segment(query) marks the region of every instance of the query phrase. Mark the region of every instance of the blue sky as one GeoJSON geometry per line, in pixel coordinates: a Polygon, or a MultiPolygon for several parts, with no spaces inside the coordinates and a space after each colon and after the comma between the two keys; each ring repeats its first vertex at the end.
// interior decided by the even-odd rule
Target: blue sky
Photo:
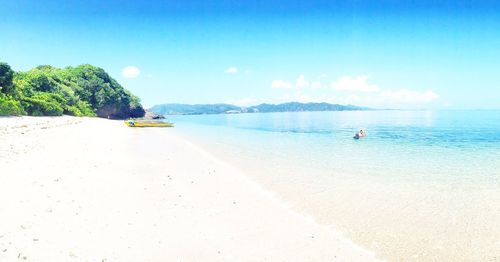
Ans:
{"type": "Polygon", "coordinates": [[[60,67],[89,63],[104,68],[124,86],[138,95],[146,106],[169,102],[194,103],[209,103],[226,102],[248,105],[264,102],[309,101],[320,101],[387,108],[500,108],[500,5],[492,1],[345,1],[156,1],[99,0],[74,1],[6,0],[0,10],[0,60],[7,62],[16,70],[27,70],[42,63],[60,67]]]}

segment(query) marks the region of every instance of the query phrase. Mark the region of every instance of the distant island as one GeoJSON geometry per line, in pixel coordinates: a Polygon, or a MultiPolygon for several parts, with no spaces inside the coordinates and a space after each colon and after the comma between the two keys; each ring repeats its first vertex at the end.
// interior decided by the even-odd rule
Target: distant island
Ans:
{"type": "Polygon", "coordinates": [[[58,68],[47,65],[39,66],[25,72],[14,72],[7,63],[0,62],[0,116],[17,116],[21,115],[40,116],[59,116],[63,115],[82,116],[94,116],[106,118],[121,119],[144,116],[145,112],[138,97],[134,96],[101,68],[86,64],[73,67],[58,68]]]}
{"type": "Polygon", "coordinates": [[[294,112],[317,111],[349,111],[372,110],[371,108],[362,107],[351,105],[344,105],[325,103],[311,103],[289,102],[288,103],[276,104],[266,104],[266,103],[254,106],[244,107],[228,104],[197,104],[193,105],[187,104],[175,104],[175,103],[156,105],[150,108],[149,111],[159,114],[168,115],[190,115],[213,114],[226,114],[249,113],[259,113],[282,112],[294,112]]]}

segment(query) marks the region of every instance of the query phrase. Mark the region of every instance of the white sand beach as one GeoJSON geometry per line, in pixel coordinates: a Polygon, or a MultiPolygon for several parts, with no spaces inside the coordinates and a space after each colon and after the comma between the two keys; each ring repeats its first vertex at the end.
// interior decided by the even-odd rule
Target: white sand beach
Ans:
{"type": "Polygon", "coordinates": [[[375,261],[373,254],[356,246],[337,233],[334,228],[317,224],[313,219],[294,211],[270,192],[266,191],[242,171],[220,160],[188,141],[165,129],[155,128],[143,129],[126,127],[122,122],[91,118],[75,118],[69,117],[47,118],[22,117],[18,118],[0,118],[0,261],[225,261],[375,261]]]}

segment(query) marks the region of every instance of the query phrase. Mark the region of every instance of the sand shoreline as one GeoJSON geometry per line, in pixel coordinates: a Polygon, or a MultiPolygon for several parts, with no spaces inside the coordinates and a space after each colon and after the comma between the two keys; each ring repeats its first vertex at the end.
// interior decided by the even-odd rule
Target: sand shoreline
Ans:
{"type": "Polygon", "coordinates": [[[0,198],[3,202],[0,208],[0,261],[14,261],[18,259],[32,261],[261,261],[375,261],[373,254],[354,245],[330,227],[317,224],[314,220],[293,211],[271,193],[266,191],[242,172],[193,144],[164,129],[134,129],[125,127],[122,122],[91,118],[37,118],[24,117],[20,118],[0,118],[0,158],[2,169],[0,180],[0,198]]]}
{"type": "MultiPolygon", "coordinates": [[[[306,134],[291,132],[287,133],[278,131],[267,132],[271,124],[283,120],[266,118],[264,132],[244,125],[252,123],[249,119],[235,118],[224,123],[227,118],[223,116],[217,120],[213,119],[209,122],[203,116],[198,119],[178,119],[184,124],[173,130],[181,136],[193,141],[218,157],[244,170],[246,175],[287,203],[296,211],[312,215],[319,224],[334,225],[335,229],[357,245],[375,252],[379,258],[391,261],[495,261],[500,255],[500,243],[498,239],[500,232],[500,200],[497,171],[483,169],[472,161],[466,172],[448,174],[446,170],[460,167],[444,161],[455,159],[468,159],[466,152],[453,150],[455,156],[437,157],[435,162],[415,161],[415,165],[395,170],[391,158],[397,157],[397,151],[389,150],[384,154],[382,148],[390,145],[369,140],[363,145],[335,148],[335,139],[330,135],[306,134]],[[387,156],[388,161],[375,161],[369,156],[360,156],[368,163],[353,169],[362,173],[350,172],[349,160],[354,154],[349,154],[349,150],[376,153],[366,148],[380,149],[383,156],[387,156]],[[431,167],[443,161],[442,168],[431,167]],[[370,169],[382,166],[383,172],[370,169]]],[[[435,145],[422,151],[432,156],[435,145]]],[[[496,149],[485,161],[499,155],[496,149]]],[[[498,166],[495,159],[488,167],[498,166]]],[[[485,155],[478,150],[478,156],[485,155]]]]}

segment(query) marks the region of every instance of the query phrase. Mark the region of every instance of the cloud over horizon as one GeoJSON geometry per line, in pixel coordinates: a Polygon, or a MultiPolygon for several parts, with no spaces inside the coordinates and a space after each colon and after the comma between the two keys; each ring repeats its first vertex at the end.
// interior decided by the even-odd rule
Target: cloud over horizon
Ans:
{"type": "Polygon", "coordinates": [[[366,75],[352,76],[343,76],[334,81],[330,84],[331,89],[325,88],[320,81],[307,81],[302,73],[296,80],[295,84],[284,80],[273,80],[271,84],[271,88],[297,90],[292,93],[287,93],[278,100],[282,101],[314,102],[324,102],[344,104],[353,104],[363,106],[385,108],[415,108],[429,104],[439,99],[439,95],[431,90],[420,91],[403,88],[402,89],[388,90],[382,89],[376,84],[369,82],[370,77],[366,75]],[[327,90],[333,90],[333,92],[327,90]]]}
{"type": "Polygon", "coordinates": [[[300,74],[297,78],[295,84],[293,84],[290,82],[283,80],[273,80],[271,83],[271,88],[281,89],[294,89],[315,88],[320,88],[321,86],[321,82],[317,81],[310,82],[306,80],[304,75],[300,74]]]}
{"type": "Polygon", "coordinates": [[[294,86],[289,82],[287,82],[283,80],[273,80],[271,84],[271,88],[280,89],[280,88],[289,89],[294,88],[294,86]]]}
{"type": "Polygon", "coordinates": [[[367,76],[361,75],[363,76],[358,76],[354,77],[350,76],[344,76],[335,81],[331,82],[331,87],[335,90],[339,91],[360,92],[376,92],[380,91],[380,89],[377,85],[368,83],[369,76],[367,76]]]}

